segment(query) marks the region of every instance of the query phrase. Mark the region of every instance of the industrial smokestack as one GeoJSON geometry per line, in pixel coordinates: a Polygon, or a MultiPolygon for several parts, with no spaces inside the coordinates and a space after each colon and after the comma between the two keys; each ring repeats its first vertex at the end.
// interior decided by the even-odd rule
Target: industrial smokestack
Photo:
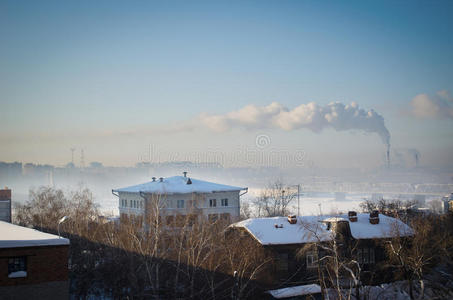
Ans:
{"type": "Polygon", "coordinates": [[[389,169],[390,165],[390,144],[388,144],[387,147],[387,151],[386,155],[387,161],[387,166],[389,169]]]}
{"type": "Polygon", "coordinates": [[[411,148],[409,149],[407,149],[407,151],[409,155],[413,155],[415,166],[416,167],[418,167],[420,157],[420,153],[417,149],[411,148]]]}

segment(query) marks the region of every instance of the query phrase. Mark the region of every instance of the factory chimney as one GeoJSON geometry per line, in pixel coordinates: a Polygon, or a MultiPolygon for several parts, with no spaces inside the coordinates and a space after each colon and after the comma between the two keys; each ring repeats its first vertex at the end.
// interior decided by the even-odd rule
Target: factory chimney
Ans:
{"type": "Polygon", "coordinates": [[[387,166],[389,169],[390,165],[390,145],[388,145],[387,148],[386,156],[387,160],[387,166]]]}

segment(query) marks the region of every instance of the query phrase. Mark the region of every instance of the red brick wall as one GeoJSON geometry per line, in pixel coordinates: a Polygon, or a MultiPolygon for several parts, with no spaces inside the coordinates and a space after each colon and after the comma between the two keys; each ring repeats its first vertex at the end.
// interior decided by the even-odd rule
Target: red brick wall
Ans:
{"type": "Polygon", "coordinates": [[[9,189],[0,189],[0,200],[11,200],[11,190],[9,189]]]}
{"type": "Polygon", "coordinates": [[[0,286],[19,285],[35,284],[47,282],[60,281],[68,281],[68,251],[69,249],[67,245],[61,246],[28,247],[16,248],[12,248],[4,249],[0,248],[0,286]],[[27,277],[21,278],[8,278],[8,257],[27,256],[27,277]]]}

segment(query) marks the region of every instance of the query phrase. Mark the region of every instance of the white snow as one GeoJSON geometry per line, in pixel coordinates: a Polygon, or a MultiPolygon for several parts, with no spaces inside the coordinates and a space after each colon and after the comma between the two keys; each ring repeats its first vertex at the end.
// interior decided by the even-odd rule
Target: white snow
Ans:
{"type": "Polygon", "coordinates": [[[15,271],[17,272],[13,272],[8,275],[9,278],[18,278],[25,277],[27,276],[27,272],[25,271],[15,271]]]}
{"type": "Polygon", "coordinates": [[[37,246],[62,245],[69,245],[69,239],[59,237],[56,235],[45,233],[37,230],[24,227],[12,224],[4,221],[0,221],[0,248],[28,247],[37,246]]]}
{"type": "Polygon", "coordinates": [[[232,227],[238,227],[246,229],[249,233],[263,245],[288,244],[309,243],[332,240],[334,237],[334,233],[327,229],[325,222],[332,222],[340,220],[348,221],[350,226],[352,236],[357,239],[362,239],[385,238],[400,236],[408,236],[413,235],[413,230],[408,226],[399,220],[379,214],[380,224],[369,224],[369,214],[357,214],[358,221],[349,223],[347,215],[342,215],[335,218],[324,216],[307,216],[297,217],[297,224],[291,224],[287,221],[287,217],[259,218],[249,219],[230,225],[232,227]],[[275,224],[279,225],[282,224],[283,228],[276,228],[275,224]]]}
{"type": "Polygon", "coordinates": [[[331,217],[329,218],[323,219],[323,222],[333,222],[348,221],[347,219],[339,217],[331,217]]]}
{"type": "Polygon", "coordinates": [[[147,193],[168,194],[193,193],[197,192],[200,193],[210,193],[215,192],[236,191],[245,190],[248,188],[220,184],[196,179],[190,178],[192,184],[187,184],[189,177],[179,176],[174,176],[172,177],[164,178],[162,182],[158,179],[146,183],[113,190],[113,192],[129,192],[134,193],[143,192],[147,193]]]}
{"type": "Polygon", "coordinates": [[[319,285],[315,284],[310,284],[308,285],[304,285],[296,286],[285,288],[274,290],[267,291],[267,293],[271,294],[273,297],[278,299],[283,298],[294,297],[303,295],[307,295],[317,293],[321,293],[321,288],[319,285]]]}

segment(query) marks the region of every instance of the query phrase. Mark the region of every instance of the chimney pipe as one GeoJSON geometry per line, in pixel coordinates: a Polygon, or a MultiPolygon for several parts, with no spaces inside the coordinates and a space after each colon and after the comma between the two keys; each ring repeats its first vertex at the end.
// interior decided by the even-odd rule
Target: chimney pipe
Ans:
{"type": "Polygon", "coordinates": [[[152,181],[155,182],[156,181],[156,177],[152,177],[152,181]]]}
{"type": "Polygon", "coordinates": [[[159,180],[161,182],[163,182],[163,177],[160,177],[159,180]]]}
{"type": "Polygon", "coordinates": [[[379,212],[376,210],[375,210],[370,213],[369,222],[374,225],[379,224],[379,212]]]}
{"type": "Polygon", "coordinates": [[[296,215],[288,215],[288,222],[291,224],[295,224],[297,223],[297,219],[296,215]]]}
{"type": "Polygon", "coordinates": [[[183,173],[184,177],[187,177],[187,173],[189,172],[185,171],[183,173]]]}
{"type": "Polygon", "coordinates": [[[390,168],[390,145],[388,145],[387,148],[386,156],[387,160],[387,168],[390,168]]]}
{"type": "Polygon", "coordinates": [[[350,222],[357,222],[358,218],[357,220],[357,212],[355,211],[349,211],[348,213],[348,217],[350,222]]]}

